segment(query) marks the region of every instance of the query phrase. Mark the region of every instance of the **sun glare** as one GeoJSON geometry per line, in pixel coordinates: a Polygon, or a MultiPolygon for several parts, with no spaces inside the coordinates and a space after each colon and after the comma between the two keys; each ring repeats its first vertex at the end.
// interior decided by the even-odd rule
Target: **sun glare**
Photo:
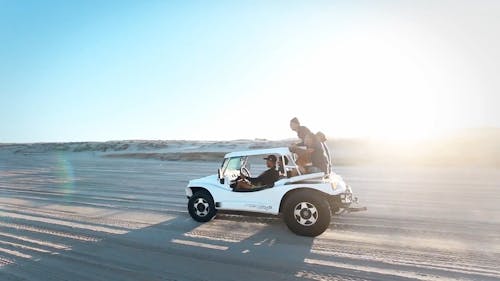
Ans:
{"type": "Polygon", "coordinates": [[[291,96],[289,106],[296,115],[303,116],[305,121],[333,136],[350,137],[368,137],[401,140],[423,139],[435,136],[447,126],[439,117],[454,115],[452,106],[461,103],[459,99],[452,100],[453,94],[450,85],[452,74],[446,56],[441,54],[417,35],[411,37],[402,30],[399,32],[392,27],[388,33],[384,28],[369,30],[364,29],[340,36],[333,41],[323,45],[314,47],[307,51],[302,58],[298,58],[267,86],[269,96],[278,91],[291,96]]]}

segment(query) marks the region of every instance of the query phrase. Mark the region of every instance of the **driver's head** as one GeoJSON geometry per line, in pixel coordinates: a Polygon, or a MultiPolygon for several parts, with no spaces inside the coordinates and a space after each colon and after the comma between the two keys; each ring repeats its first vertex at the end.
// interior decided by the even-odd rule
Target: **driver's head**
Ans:
{"type": "Polygon", "coordinates": [[[266,161],[266,166],[269,168],[275,167],[276,165],[277,159],[275,155],[269,155],[263,159],[267,160],[266,161]]]}
{"type": "Polygon", "coordinates": [[[300,126],[300,124],[299,120],[295,117],[294,118],[290,120],[290,127],[293,131],[297,131],[300,126]]]}

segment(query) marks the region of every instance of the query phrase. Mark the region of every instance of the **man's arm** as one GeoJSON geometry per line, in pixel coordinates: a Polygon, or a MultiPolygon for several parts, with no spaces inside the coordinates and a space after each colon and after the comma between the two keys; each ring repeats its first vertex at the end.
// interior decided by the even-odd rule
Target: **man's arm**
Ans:
{"type": "MultiPolygon", "coordinates": [[[[265,171],[262,174],[255,178],[249,179],[252,183],[252,184],[256,185],[260,184],[263,185],[267,185],[271,183],[271,182],[274,183],[273,170],[269,169],[265,171]]],[[[274,172],[275,170],[277,174],[277,172],[275,169],[274,172]]]]}
{"type": "Polygon", "coordinates": [[[314,152],[314,149],[312,148],[300,148],[294,145],[292,145],[289,149],[291,152],[299,154],[310,153],[314,152]]]}
{"type": "Polygon", "coordinates": [[[254,184],[258,183],[260,175],[259,177],[253,178],[246,178],[253,184],[254,184]]]}
{"type": "Polygon", "coordinates": [[[264,171],[262,174],[257,177],[250,177],[246,178],[253,184],[256,184],[262,181],[262,178],[265,173],[264,171]]]}

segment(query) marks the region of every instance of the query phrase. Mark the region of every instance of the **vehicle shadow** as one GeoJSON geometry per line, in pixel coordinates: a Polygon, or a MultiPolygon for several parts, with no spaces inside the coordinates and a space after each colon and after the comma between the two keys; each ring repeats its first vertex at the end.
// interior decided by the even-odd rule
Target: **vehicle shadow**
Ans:
{"type": "MultiPolygon", "coordinates": [[[[98,241],[80,241],[50,234],[34,233],[27,230],[10,230],[13,236],[25,237],[22,246],[0,246],[11,251],[19,250],[24,256],[14,257],[14,262],[1,267],[0,280],[149,280],[233,280],[237,279],[250,280],[258,279],[265,280],[288,280],[301,279],[295,277],[296,269],[301,267],[305,258],[309,253],[313,242],[313,238],[301,237],[290,233],[282,223],[275,222],[258,224],[258,229],[240,240],[220,239],[220,231],[231,231],[224,228],[216,228],[232,222],[223,216],[205,224],[197,223],[184,213],[162,222],[121,234],[96,233],[90,230],[76,230],[71,227],[57,226],[59,233],[83,233],[84,235],[96,237],[98,241]],[[65,244],[67,249],[52,249],[52,244],[65,244]],[[202,227],[207,234],[199,236],[193,235],[202,227]],[[34,240],[44,241],[45,245],[34,245],[34,240]]],[[[37,221],[22,221],[26,225],[36,225],[36,229],[54,229],[53,224],[37,221]]],[[[237,227],[240,222],[236,221],[231,227],[237,227]]],[[[0,227],[3,232],[5,227],[0,227]]]]}
{"type": "MultiPolygon", "coordinates": [[[[275,219],[265,218],[255,218],[259,221],[265,221],[265,226],[261,229],[245,239],[236,243],[227,253],[232,259],[237,258],[238,262],[243,263],[244,265],[253,267],[275,273],[277,279],[285,277],[286,280],[303,280],[296,276],[298,272],[304,265],[304,261],[310,254],[315,238],[299,236],[292,233],[281,220],[275,219]]],[[[226,217],[218,218],[219,219],[226,219],[226,217]]]]}

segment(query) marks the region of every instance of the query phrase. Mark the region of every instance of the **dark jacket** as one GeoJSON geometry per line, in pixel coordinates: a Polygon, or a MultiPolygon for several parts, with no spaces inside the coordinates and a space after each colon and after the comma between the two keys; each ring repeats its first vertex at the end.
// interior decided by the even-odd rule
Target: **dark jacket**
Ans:
{"type": "Polygon", "coordinates": [[[265,171],[260,175],[258,177],[252,178],[248,178],[248,179],[253,185],[260,186],[272,186],[279,178],[279,174],[275,167],[273,167],[265,171]]]}

